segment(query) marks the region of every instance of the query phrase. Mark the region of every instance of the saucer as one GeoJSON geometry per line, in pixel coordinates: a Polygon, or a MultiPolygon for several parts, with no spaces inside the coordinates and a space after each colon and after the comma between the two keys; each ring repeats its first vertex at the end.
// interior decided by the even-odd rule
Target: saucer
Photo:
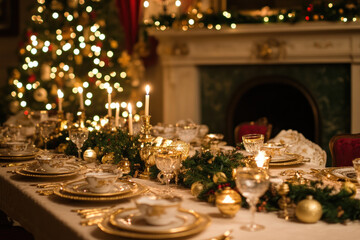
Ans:
{"type": "Polygon", "coordinates": [[[295,161],[297,158],[298,157],[294,154],[285,154],[281,155],[276,155],[271,157],[270,163],[278,163],[282,162],[295,161]]]}
{"type": "Polygon", "coordinates": [[[87,182],[83,179],[82,180],[78,180],[76,181],[70,182],[64,185],[61,190],[64,192],[69,193],[74,195],[85,196],[114,196],[131,192],[133,190],[138,186],[133,184],[134,183],[119,181],[115,182],[108,192],[104,193],[95,193],[90,190],[87,182]]]}
{"type": "Polygon", "coordinates": [[[22,169],[23,172],[34,174],[52,175],[67,174],[74,173],[80,169],[80,166],[72,165],[65,165],[52,171],[47,171],[40,166],[37,162],[29,164],[28,164],[23,168],[22,169]]]}

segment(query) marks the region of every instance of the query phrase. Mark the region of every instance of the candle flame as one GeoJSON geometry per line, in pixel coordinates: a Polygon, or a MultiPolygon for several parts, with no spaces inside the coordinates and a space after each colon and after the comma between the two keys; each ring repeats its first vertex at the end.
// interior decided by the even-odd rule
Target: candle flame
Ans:
{"type": "Polygon", "coordinates": [[[108,87],[107,90],[108,94],[111,94],[113,90],[113,88],[112,87],[108,87]]]}
{"type": "Polygon", "coordinates": [[[83,88],[82,87],[78,87],[78,91],[79,93],[83,93],[83,88]]]}
{"type": "Polygon", "coordinates": [[[62,89],[59,89],[57,90],[58,98],[63,98],[64,97],[64,93],[60,90],[62,89]]]}
{"type": "Polygon", "coordinates": [[[223,201],[223,203],[235,203],[234,199],[229,195],[226,195],[223,201]]]}
{"type": "Polygon", "coordinates": [[[148,85],[146,85],[145,90],[147,95],[149,95],[150,90],[150,86],[148,85]]]}
{"type": "Polygon", "coordinates": [[[266,157],[266,152],[264,151],[258,151],[260,152],[256,155],[255,160],[258,167],[264,167],[265,162],[268,160],[268,157],[266,157]]]}
{"type": "Polygon", "coordinates": [[[129,114],[132,114],[132,108],[131,103],[128,103],[128,108],[129,114]]]}

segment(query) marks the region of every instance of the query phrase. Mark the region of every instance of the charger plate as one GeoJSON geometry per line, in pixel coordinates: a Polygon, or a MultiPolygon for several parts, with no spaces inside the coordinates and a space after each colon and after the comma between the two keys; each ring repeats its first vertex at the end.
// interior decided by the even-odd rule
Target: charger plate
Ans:
{"type": "Polygon", "coordinates": [[[78,172],[78,171],[73,172],[69,173],[57,174],[46,174],[30,173],[25,171],[24,172],[22,168],[18,169],[16,169],[15,172],[17,174],[23,176],[37,178],[53,178],[68,177],[73,176],[79,173],[78,172]]]}
{"type": "Polygon", "coordinates": [[[20,161],[35,159],[35,154],[33,151],[15,152],[7,153],[9,152],[0,151],[0,160],[20,161]]]}
{"type": "Polygon", "coordinates": [[[285,161],[275,162],[271,162],[270,160],[269,166],[272,167],[279,167],[290,166],[299,165],[304,163],[304,157],[300,155],[296,154],[287,154],[290,155],[293,157],[293,160],[285,161]]]}
{"type": "Polygon", "coordinates": [[[333,168],[328,168],[324,169],[324,173],[328,173],[333,176],[339,179],[339,180],[357,182],[357,178],[355,170],[353,167],[331,167],[333,168]]]}
{"type": "Polygon", "coordinates": [[[118,228],[112,225],[110,221],[110,217],[108,215],[100,224],[99,222],[98,226],[102,231],[112,235],[114,235],[130,239],[172,239],[176,238],[187,237],[200,233],[210,225],[211,221],[210,217],[204,214],[198,213],[200,219],[197,225],[190,229],[179,232],[171,233],[143,233],[124,230],[118,228]]]}
{"type": "Polygon", "coordinates": [[[157,226],[148,224],[137,208],[130,208],[126,209],[120,209],[115,212],[111,214],[109,220],[112,225],[120,229],[130,231],[142,233],[155,233],[164,234],[181,232],[190,230],[194,228],[201,223],[201,219],[200,215],[192,210],[179,209],[178,213],[173,221],[166,225],[161,225],[157,226]]]}
{"type": "Polygon", "coordinates": [[[108,201],[112,201],[126,199],[135,197],[144,193],[148,190],[148,188],[140,184],[136,183],[133,184],[137,186],[133,188],[135,189],[134,190],[127,193],[113,196],[84,196],[76,195],[63,191],[63,187],[61,187],[54,189],[54,194],[62,198],[66,199],[84,201],[99,202],[108,201]]]}
{"type": "Polygon", "coordinates": [[[78,172],[81,168],[81,166],[74,164],[68,165],[70,164],[66,164],[62,167],[57,170],[59,171],[53,172],[49,172],[42,169],[38,162],[33,162],[35,163],[26,164],[21,170],[24,172],[32,174],[43,175],[53,175],[66,174],[70,174],[76,172],[78,172]]]}
{"type": "Polygon", "coordinates": [[[87,186],[88,184],[85,179],[80,179],[82,180],[78,180],[70,182],[61,187],[62,192],[80,196],[98,197],[105,196],[114,196],[122,194],[126,194],[130,192],[135,190],[139,186],[138,185],[131,182],[121,181],[118,180],[110,191],[106,193],[95,193],[91,192],[87,186]]]}

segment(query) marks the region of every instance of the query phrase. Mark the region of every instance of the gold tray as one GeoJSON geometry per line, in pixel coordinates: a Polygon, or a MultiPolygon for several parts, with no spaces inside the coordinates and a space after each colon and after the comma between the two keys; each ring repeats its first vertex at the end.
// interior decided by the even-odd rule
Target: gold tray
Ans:
{"type": "Polygon", "coordinates": [[[153,226],[146,224],[145,220],[141,218],[140,213],[137,208],[129,208],[125,209],[120,209],[111,214],[109,218],[110,224],[115,227],[121,230],[128,231],[143,233],[157,233],[161,234],[172,233],[176,233],[190,230],[194,228],[201,223],[201,219],[199,214],[192,210],[179,209],[179,213],[177,216],[179,221],[183,221],[183,224],[179,226],[175,226],[171,228],[164,229],[163,226],[153,226]],[[127,226],[126,224],[121,224],[116,220],[118,214],[129,214],[123,216],[122,219],[129,218],[129,215],[134,215],[130,217],[140,218],[140,222],[145,222],[137,226],[131,225],[131,221],[127,226]],[[189,222],[191,217],[193,220],[189,222]]]}
{"type": "Polygon", "coordinates": [[[63,191],[62,187],[54,189],[54,194],[62,198],[74,200],[98,202],[107,201],[112,201],[125,199],[134,197],[140,195],[144,193],[148,190],[148,188],[140,184],[136,183],[133,183],[137,185],[137,189],[136,187],[135,190],[128,193],[114,196],[80,196],[71,194],[63,191]]]}
{"type": "Polygon", "coordinates": [[[121,230],[111,225],[109,216],[105,218],[102,222],[98,224],[98,226],[102,231],[112,235],[114,235],[126,238],[135,239],[172,239],[176,238],[187,237],[200,233],[210,225],[211,221],[210,217],[204,214],[198,213],[196,214],[198,214],[200,218],[200,222],[198,225],[191,229],[185,231],[173,233],[162,233],[164,234],[156,233],[143,233],[121,230]]]}
{"type": "Polygon", "coordinates": [[[21,169],[16,169],[15,172],[17,174],[23,176],[37,178],[53,178],[68,177],[73,176],[79,173],[78,172],[78,171],[70,173],[60,174],[49,174],[51,175],[43,174],[37,174],[25,172],[20,168],[21,169]]]}
{"type": "Polygon", "coordinates": [[[130,185],[134,185],[123,191],[112,192],[106,193],[99,193],[87,192],[75,191],[74,187],[78,187],[76,188],[82,187],[87,184],[86,180],[82,179],[70,182],[62,186],[61,191],[65,193],[68,193],[74,195],[80,196],[99,197],[106,196],[106,197],[119,195],[123,194],[127,194],[135,190],[138,186],[138,185],[132,182],[120,181],[115,182],[117,183],[122,183],[130,185]],[[72,188],[71,185],[74,185],[72,188]]]}
{"type": "Polygon", "coordinates": [[[304,161],[304,157],[300,155],[296,154],[292,154],[295,156],[295,160],[291,161],[281,162],[270,162],[269,165],[271,167],[276,167],[293,166],[302,164],[306,163],[304,161]]]}

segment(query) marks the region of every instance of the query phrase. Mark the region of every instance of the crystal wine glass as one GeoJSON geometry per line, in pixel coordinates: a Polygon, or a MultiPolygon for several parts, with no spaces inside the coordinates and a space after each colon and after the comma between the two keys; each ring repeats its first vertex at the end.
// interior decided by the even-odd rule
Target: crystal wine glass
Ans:
{"type": "Polygon", "coordinates": [[[166,193],[171,193],[170,185],[170,181],[173,176],[173,173],[180,169],[181,156],[181,152],[177,151],[172,148],[160,148],[155,154],[155,162],[157,167],[161,172],[165,179],[166,185],[166,193]]]}
{"type": "Polygon", "coordinates": [[[54,132],[56,125],[57,124],[53,121],[44,121],[39,124],[40,129],[40,133],[44,140],[44,151],[47,152],[47,142],[49,141],[50,135],[54,132]]]}
{"type": "Polygon", "coordinates": [[[267,171],[263,169],[259,168],[249,168],[245,167],[243,168],[241,167],[236,169],[236,183],[237,187],[240,192],[245,198],[250,207],[251,213],[251,222],[245,225],[241,226],[241,229],[249,231],[256,231],[264,229],[265,227],[254,222],[256,207],[259,198],[265,193],[269,186],[269,176],[267,171]]]}
{"type": "Polygon", "coordinates": [[[242,138],[244,146],[247,152],[252,153],[250,154],[255,155],[260,150],[264,143],[264,135],[262,134],[246,134],[248,135],[243,135],[242,138]]]}
{"type": "Polygon", "coordinates": [[[78,158],[81,159],[81,149],[83,145],[88,138],[88,134],[89,134],[88,130],[85,128],[78,127],[76,126],[72,126],[69,130],[69,136],[71,141],[77,146],[78,154],[78,158]]]}
{"type": "Polygon", "coordinates": [[[197,136],[198,131],[198,127],[195,125],[183,125],[181,126],[177,126],[177,133],[179,137],[179,139],[190,144],[193,139],[197,136]]]}

